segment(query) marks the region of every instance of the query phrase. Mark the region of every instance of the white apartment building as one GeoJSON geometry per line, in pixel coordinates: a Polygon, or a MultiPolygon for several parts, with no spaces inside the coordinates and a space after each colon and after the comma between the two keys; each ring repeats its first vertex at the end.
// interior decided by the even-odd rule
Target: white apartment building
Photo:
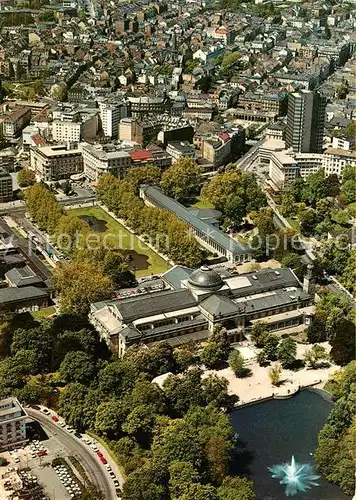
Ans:
{"type": "Polygon", "coordinates": [[[19,402],[17,398],[11,397],[0,400],[0,450],[1,452],[6,450],[15,448],[22,445],[27,441],[26,434],[26,423],[27,415],[24,409],[19,402]]]}
{"type": "Polygon", "coordinates": [[[325,170],[325,175],[335,174],[342,178],[344,168],[347,166],[351,166],[356,168],[356,151],[340,149],[330,148],[324,151],[323,160],[323,166],[325,170]]]}
{"type": "Polygon", "coordinates": [[[296,153],[294,156],[299,168],[299,174],[305,181],[309,175],[316,173],[319,169],[324,168],[324,155],[319,153],[296,153]]]}
{"type": "Polygon", "coordinates": [[[91,181],[97,181],[104,173],[109,173],[119,178],[123,178],[127,168],[129,168],[131,164],[131,157],[129,152],[120,146],[109,144],[111,145],[92,145],[84,143],[81,146],[83,157],[84,173],[87,179],[91,181]]]}
{"type": "Polygon", "coordinates": [[[45,181],[55,181],[63,179],[68,179],[71,175],[83,172],[83,162],[82,151],[79,149],[69,149],[64,145],[60,145],[58,146],[31,147],[30,152],[30,167],[35,173],[37,179],[45,181]]]}
{"type": "Polygon", "coordinates": [[[116,139],[118,138],[118,135],[120,120],[127,117],[127,105],[122,102],[116,102],[116,103],[104,101],[99,103],[100,115],[102,124],[102,128],[105,136],[112,137],[116,139]]]}
{"type": "Polygon", "coordinates": [[[273,152],[270,158],[269,175],[270,179],[275,187],[280,190],[286,189],[290,185],[295,181],[298,176],[299,171],[297,163],[295,159],[281,151],[279,152],[273,152]]]}
{"type": "Polygon", "coordinates": [[[167,153],[173,158],[173,163],[179,159],[183,157],[188,157],[194,160],[195,156],[195,150],[194,146],[187,141],[174,141],[168,143],[166,149],[167,153]]]}
{"type": "Polygon", "coordinates": [[[74,122],[70,121],[58,120],[54,120],[52,126],[52,135],[53,141],[58,142],[79,142],[81,137],[81,123],[74,122]]]}

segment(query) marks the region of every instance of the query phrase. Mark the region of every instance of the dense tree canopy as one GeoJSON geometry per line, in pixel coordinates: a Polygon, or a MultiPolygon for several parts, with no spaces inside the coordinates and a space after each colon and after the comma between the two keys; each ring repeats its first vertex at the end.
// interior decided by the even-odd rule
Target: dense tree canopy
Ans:
{"type": "Polygon", "coordinates": [[[187,201],[199,193],[200,185],[202,181],[202,169],[190,158],[184,157],[179,159],[169,168],[162,174],[161,186],[165,194],[181,202],[187,201]]]}
{"type": "Polygon", "coordinates": [[[36,177],[34,172],[28,168],[23,168],[25,169],[20,170],[17,175],[17,180],[20,187],[26,187],[31,186],[36,183],[36,177]]]}
{"type": "Polygon", "coordinates": [[[349,495],[353,494],[355,490],[355,462],[356,456],[355,452],[356,426],[355,418],[356,406],[356,362],[352,361],[345,368],[344,372],[338,375],[329,385],[329,389],[332,393],[336,402],[330,414],[326,423],[319,434],[318,445],[315,454],[316,465],[318,469],[328,481],[339,484],[345,493],[349,495]]]}
{"type": "Polygon", "coordinates": [[[209,183],[204,185],[201,192],[202,198],[212,203],[215,207],[223,213],[225,225],[233,223],[239,224],[247,213],[265,206],[267,202],[265,195],[259,186],[255,175],[247,172],[242,173],[240,170],[228,170],[214,176],[209,183]]]}
{"type": "Polygon", "coordinates": [[[56,267],[53,278],[56,287],[60,293],[61,303],[61,311],[78,315],[83,316],[87,314],[91,303],[110,298],[114,288],[112,280],[107,276],[102,273],[99,265],[86,262],[73,261],[69,263],[61,263],[56,267]]]}

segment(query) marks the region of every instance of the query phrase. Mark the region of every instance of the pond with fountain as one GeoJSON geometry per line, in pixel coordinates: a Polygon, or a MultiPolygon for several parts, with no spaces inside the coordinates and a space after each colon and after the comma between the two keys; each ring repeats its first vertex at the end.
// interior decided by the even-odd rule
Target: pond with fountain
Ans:
{"type": "Polygon", "coordinates": [[[258,500],[282,500],[286,498],[314,500],[344,500],[348,498],[337,486],[329,483],[320,476],[315,469],[313,454],[317,446],[318,433],[324,424],[331,409],[332,403],[325,393],[309,390],[304,390],[291,398],[282,400],[270,400],[235,410],[231,414],[232,425],[236,436],[236,456],[233,467],[236,474],[248,477],[254,481],[258,500]]]}

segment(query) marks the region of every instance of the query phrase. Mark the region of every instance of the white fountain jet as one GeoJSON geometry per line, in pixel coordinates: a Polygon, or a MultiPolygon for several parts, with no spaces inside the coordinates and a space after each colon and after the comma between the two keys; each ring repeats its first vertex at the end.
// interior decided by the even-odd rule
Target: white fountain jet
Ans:
{"type": "Polygon", "coordinates": [[[311,489],[312,486],[318,486],[316,480],[320,477],[313,472],[313,467],[309,464],[299,464],[295,461],[295,457],[292,455],[291,462],[278,465],[268,468],[273,478],[280,479],[280,484],[286,486],[285,492],[286,496],[293,496],[311,489]]]}

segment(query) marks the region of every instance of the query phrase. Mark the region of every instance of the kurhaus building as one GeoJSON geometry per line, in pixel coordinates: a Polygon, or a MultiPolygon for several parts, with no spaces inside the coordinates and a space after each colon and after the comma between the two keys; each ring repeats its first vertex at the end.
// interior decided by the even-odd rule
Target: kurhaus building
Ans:
{"type": "Polygon", "coordinates": [[[155,291],[150,291],[142,285],[136,290],[132,290],[123,297],[113,300],[91,304],[90,320],[111,349],[122,356],[128,347],[135,344],[151,344],[158,341],[168,341],[172,346],[192,340],[203,340],[210,336],[216,324],[220,324],[226,328],[232,342],[240,341],[245,332],[257,321],[264,321],[271,331],[289,329],[301,324],[310,324],[314,311],[314,281],[312,275],[312,267],[310,265],[302,285],[291,269],[286,268],[274,269],[267,268],[260,271],[237,275],[225,268],[210,269],[207,265],[195,270],[180,266],[176,266],[162,275],[161,286],[154,286],[155,291]]]}

